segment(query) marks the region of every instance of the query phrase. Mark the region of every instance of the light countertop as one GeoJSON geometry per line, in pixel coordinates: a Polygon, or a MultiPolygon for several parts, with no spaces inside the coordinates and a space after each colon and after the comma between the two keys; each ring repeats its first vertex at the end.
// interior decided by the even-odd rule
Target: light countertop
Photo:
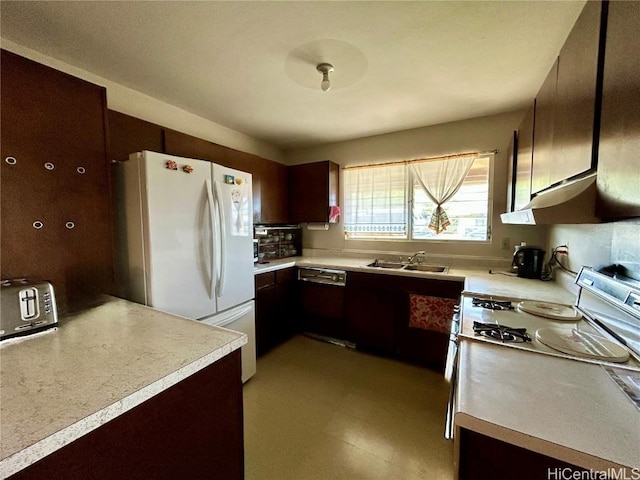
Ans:
{"type": "Polygon", "coordinates": [[[621,467],[640,468],[640,412],[601,366],[569,359],[563,359],[490,344],[485,342],[462,341],[460,347],[456,425],[579,466],[597,471],[621,467]]]}
{"type": "Polygon", "coordinates": [[[105,297],[103,304],[60,320],[60,328],[23,338],[6,340],[0,345],[0,421],[2,428],[0,443],[0,476],[4,478],[20,470],[150,398],[239,348],[247,342],[246,335],[166,313],[113,297],[105,297]]]}
{"type": "Polygon", "coordinates": [[[471,267],[449,266],[447,273],[432,273],[399,269],[385,269],[366,266],[374,260],[369,259],[342,257],[291,257],[264,264],[255,264],[254,269],[255,274],[264,273],[295,266],[300,267],[314,267],[336,269],[384,275],[424,278],[464,282],[464,292],[470,294],[504,296],[525,299],[544,299],[550,302],[572,304],[575,299],[575,295],[554,282],[544,282],[540,280],[526,279],[504,274],[507,272],[502,268],[495,269],[477,266],[471,267]]]}

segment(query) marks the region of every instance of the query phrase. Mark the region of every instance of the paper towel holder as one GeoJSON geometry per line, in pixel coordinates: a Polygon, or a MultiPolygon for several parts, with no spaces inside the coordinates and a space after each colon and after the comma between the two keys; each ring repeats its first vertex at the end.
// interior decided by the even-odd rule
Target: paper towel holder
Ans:
{"type": "Polygon", "coordinates": [[[307,230],[327,231],[329,228],[329,224],[327,223],[308,223],[307,226],[307,230]]]}

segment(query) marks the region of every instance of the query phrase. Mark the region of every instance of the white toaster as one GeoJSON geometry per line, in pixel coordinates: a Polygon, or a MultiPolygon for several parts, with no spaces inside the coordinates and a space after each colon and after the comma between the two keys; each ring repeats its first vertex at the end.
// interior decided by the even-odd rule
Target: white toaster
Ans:
{"type": "Polygon", "coordinates": [[[16,336],[29,334],[54,326],[58,323],[55,297],[53,287],[49,282],[34,282],[22,277],[22,279],[2,280],[1,284],[0,335],[0,340],[16,336]]]}

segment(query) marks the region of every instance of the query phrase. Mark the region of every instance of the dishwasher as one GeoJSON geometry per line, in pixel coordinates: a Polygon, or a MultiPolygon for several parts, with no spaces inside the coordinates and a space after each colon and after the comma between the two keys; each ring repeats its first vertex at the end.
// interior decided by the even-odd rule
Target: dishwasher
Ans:
{"type": "Polygon", "coordinates": [[[345,289],[347,276],[345,271],[322,268],[303,267],[299,269],[298,275],[301,285],[301,300],[303,315],[303,333],[318,339],[342,345],[348,345],[346,311],[346,298],[345,289]]]}

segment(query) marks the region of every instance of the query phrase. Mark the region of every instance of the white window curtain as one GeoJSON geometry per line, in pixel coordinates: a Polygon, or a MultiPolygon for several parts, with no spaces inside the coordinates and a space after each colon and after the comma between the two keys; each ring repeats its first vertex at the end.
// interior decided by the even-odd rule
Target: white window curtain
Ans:
{"type": "Polygon", "coordinates": [[[475,159],[474,155],[434,161],[427,161],[411,162],[410,167],[412,172],[421,188],[436,206],[430,218],[429,228],[439,234],[447,229],[450,223],[443,205],[456,194],[462,185],[475,159]]]}
{"type": "Polygon", "coordinates": [[[344,224],[346,236],[352,238],[407,238],[406,179],[406,168],[404,163],[363,168],[354,167],[345,169],[343,178],[345,195],[344,224]]]}

